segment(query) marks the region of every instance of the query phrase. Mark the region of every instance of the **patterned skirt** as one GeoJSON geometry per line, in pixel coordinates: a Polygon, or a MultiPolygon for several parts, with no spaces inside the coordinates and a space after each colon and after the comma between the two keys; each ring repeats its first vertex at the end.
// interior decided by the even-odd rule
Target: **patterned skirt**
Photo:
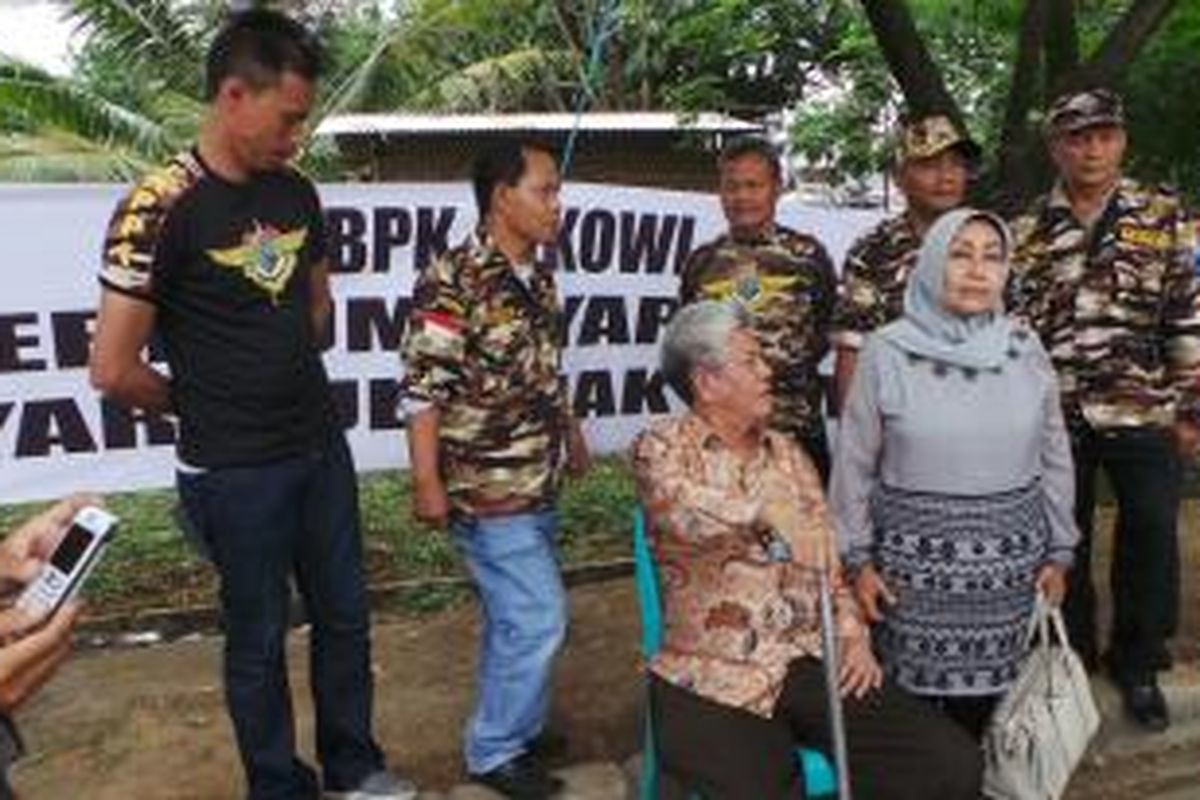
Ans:
{"type": "Polygon", "coordinates": [[[1001,693],[1015,677],[1035,599],[1034,575],[1046,556],[1049,531],[1041,486],[1037,482],[1019,489],[982,496],[945,495],[881,487],[873,499],[872,510],[875,526],[875,565],[899,602],[884,609],[885,618],[873,631],[881,661],[891,680],[915,694],[963,696],[1001,693]]]}

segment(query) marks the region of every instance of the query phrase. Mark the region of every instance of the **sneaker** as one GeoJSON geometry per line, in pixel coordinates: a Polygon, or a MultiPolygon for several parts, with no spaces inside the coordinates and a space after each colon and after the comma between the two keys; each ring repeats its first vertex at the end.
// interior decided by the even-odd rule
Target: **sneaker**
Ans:
{"type": "Polygon", "coordinates": [[[563,780],[548,773],[539,759],[529,753],[525,753],[487,772],[469,774],[472,781],[488,787],[511,800],[546,800],[561,791],[564,785],[563,780]]]}
{"type": "Polygon", "coordinates": [[[356,788],[346,791],[325,791],[325,800],[415,800],[418,790],[413,782],[387,770],[382,770],[369,774],[356,788]]]}

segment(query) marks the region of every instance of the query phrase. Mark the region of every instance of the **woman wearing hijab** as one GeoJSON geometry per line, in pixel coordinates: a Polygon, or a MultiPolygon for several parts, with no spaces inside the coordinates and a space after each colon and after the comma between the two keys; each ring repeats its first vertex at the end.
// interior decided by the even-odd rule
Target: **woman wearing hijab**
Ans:
{"type": "Polygon", "coordinates": [[[872,334],[864,347],[840,426],[830,495],[843,561],[853,573],[856,594],[869,620],[877,624],[876,641],[885,670],[902,688],[932,699],[976,737],[981,736],[994,705],[1015,676],[1038,590],[1058,604],[1078,534],[1073,519],[1073,469],[1052,366],[1034,334],[1004,314],[1002,297],[1011,245],[1005,222],[989,213],[963,208],[943,215],[927,234],[906,290],[904,317],[872,334]]]}

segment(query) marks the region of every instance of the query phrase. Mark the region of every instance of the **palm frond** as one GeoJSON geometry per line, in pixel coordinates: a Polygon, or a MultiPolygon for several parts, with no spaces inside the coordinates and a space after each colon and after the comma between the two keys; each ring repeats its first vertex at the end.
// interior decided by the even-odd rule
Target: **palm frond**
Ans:
{"type": "Polygon", "coordinates": [[[22,62],[0,56],[0,108],[5,109],[5,119],[0,119],[0,130],[19,130],[34,133],[50,130],[58,130],[92,142],[99,146],[124,149],[153,160],[171,152],[177,147],[177,141],[156,121],[113,102],[66,78],[58,78],[22,62]]]}
{"type": "Polygon", "coordinates": [[[536,47],[527,47],[473,63],[446,76],[432,87],[412,98],[412,106],[454,112],[491,112],[565,107],[568,94],[575,84],[576,59],[570,49],[548,50],[536,47]]]}
{"type": "Polygon", "coordinates": [[[0,182],[97,182],[128,181],[145,172],[153,163],[136,154],[118,148],[104,147],[67,133],[51,131],[36,135],[20,134],[0,134],[0,182]]]}
{"type": "Polygon", "coordinates": [[[113,54],[134,69],[144,69],[165,79],[168,84],[187,94],[200,95],[207,34],[217,19],[216,8],[223,4],[208,2],[209,14],[202,13],[198,3],[181,3],[168,0],[69,0],[68,17],[86,31],[91,44],[113,54]]]}

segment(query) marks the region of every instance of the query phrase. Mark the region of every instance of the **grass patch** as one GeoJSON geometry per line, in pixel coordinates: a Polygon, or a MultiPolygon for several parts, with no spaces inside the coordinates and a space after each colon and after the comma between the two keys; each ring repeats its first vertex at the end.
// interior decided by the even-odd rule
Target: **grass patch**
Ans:
{"type": "MultiPolygon", "coordinates": [[[[108,495],[106,502],[122,520],[121,532],[86,587],[92,615],[127,613],[153,608],[172,608],[215,603],[216,573],[186,543],[175,520],[176,495],[172,489],[108,495]]],[[[463,575],[459,558],[448,535],[419,524],[411,517],[411,483],[407,471],[388,471],[360,475],[360,501],[364,541],[364,559],[369,582],[376,585],[402,580],[463,575]]],[[[586,479],[567,485],[559,504],[562,521],[561,543],[564,562],[569,565],[629,556],[629,532],[635,495],[631,474],[622,458],[598,458],[586,479]]],[[[470,594],[460,588],[441,585],[401,593],[384,603],[387,609],[420,613],[439,610],[462,601],[470,594]]],[[[8,531],[47,503],[0,506],[0,531],[8,531]]],[[[1194,468],[1186,472],[1185,495],[1196,497],[1200,488],[1194,468]]],[[[1106,482],[1102,482],[1098,492],[1102,503],[1112,499],[1106,482]]]]}
{"type": "MultiPolygon", "coordinates": [[[[172,608],[215,603],[216,573],[186,542],[175,519],[176,493],[171,489],[107,495],[106,503],[122,520],[120,532],[86,587],[90,615],[129,613],[152,608],[172,608]]],[[[411,516],[411,483],[407,471],[385,471],[359,476],[365,566],[371,584],[464,574],[450,536],[417,523],[411,516]]],[[[599,458],[584,481],[567,485],[561,500],[563,558],[567,565],[628,556],[630,515],[634,499],[633,482],[624,461],[618,458],[599,458]]],[[[420,613],[439,610],[462,600],[469,594],[453,587],[436,586],[417,592],[405,592],[387,603],[387,608],[420,613]]],[[[0,506],[0,531],[7,531],[47,506],[47,502],[0,506]]]]}

